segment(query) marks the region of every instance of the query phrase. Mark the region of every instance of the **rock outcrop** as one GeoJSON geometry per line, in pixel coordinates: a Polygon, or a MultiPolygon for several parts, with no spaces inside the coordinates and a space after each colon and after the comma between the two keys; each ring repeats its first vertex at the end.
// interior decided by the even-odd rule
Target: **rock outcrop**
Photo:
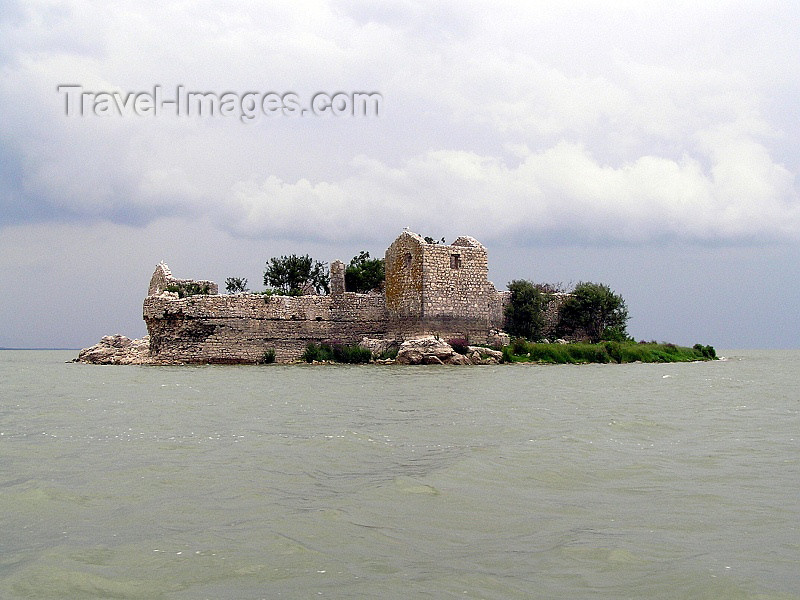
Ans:
{"type": "Polygon", "coordinates": [[[419,338],[405,341],[401,344],[396,360],[400,364],[438,364],[461,365],[484,364],[499,364],[502,360],[502,352],[482,347],[468,346],[466,355],[456,352],[451,345],[433,336],[424,336],[419,338]]]}
{"type": "Polygon", "coordinates": [[[139,339],[132,339],[119,334],[103,337],[98,344],[81,350],[74,362],[82,362],[96,364],[118,364],[122,365],[135,364],[150,364],[154,362],[150,355],[150,343],[149,336],[139,339]]]}
{"type": "Polygon", "coordinates": [[[457,354],[449,344],[432,336],[424,336],[419,338],[404,341],[401,345],[396,358],[396,362],[402,364],[444,364],[451,359],[457,354]]]}
{"type": "Polygon", "coordinates": [[[393,349],[398,349],[400,342],[393,339],[384,339],[363,337],[359,344],[360,346],[371,351],[373,358],[378,358],[393,349]]]}
{"type": "Polygon", "coordinates": [[[470,358],[474,364],[500,364],[503,360],[503,355],[502,351],[483,347],[468,346],[470,358]]]}

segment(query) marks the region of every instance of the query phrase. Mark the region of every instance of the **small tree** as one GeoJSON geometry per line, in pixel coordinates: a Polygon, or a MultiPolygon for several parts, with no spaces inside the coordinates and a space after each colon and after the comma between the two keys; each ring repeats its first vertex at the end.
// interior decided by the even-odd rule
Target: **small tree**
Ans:
{"type": "Polygon", "coordinates": [[[511,292],[511,299],[505,309],[506,325],[506,331],[513,337],[523,337],[536,342],[541,336],[544,324],[544,308],[546,304],[546,297],[536,285],[526,280],[515,280],[508,284],[508,288],[511,292]]]}
{"type": "Polygon", "coordinates": [[[614,293],[607,285],[588,282],[581,282],[575,288],[562,307],[557,328],[559,335],[585,335],[591,342],[595,343],[607,338],[618,340],[627,338],[626,326],[629,317],[626,305],[622,297],[614,293]]]}
{"type": "Polygon", "coordinates": [[[226,290],[229,294],[242,293],[247,291],[247,278],[228,277],[225,284],[226,286],[226,290]]]}
{"type": "Polygon", "coordinates": [[[445,238],[443,237],[439,240],[434,240],[432,237],[428,236],[424,236],[424,241],[429,244],[445,244],[445,238]]]}
{"type": "Polygon", "coordinates": [[[345,268],[345,286],[347,291],[365,293],[380,287],[385,279],[384,259],[371,259],[368,252],[362,251],[351,260],[349,265],[345,268]]]}
{"type": "Polygon", "coordinates": [[[329,276],[327,264],[313,259],[309,255],[301,256],[293,255],[270,259],[267,263],[264,275],[264,285],[273,288],[281,293],[296,295],[300,293],[306,283],[311,284],[318,293],[329,293],[329,276]]]}

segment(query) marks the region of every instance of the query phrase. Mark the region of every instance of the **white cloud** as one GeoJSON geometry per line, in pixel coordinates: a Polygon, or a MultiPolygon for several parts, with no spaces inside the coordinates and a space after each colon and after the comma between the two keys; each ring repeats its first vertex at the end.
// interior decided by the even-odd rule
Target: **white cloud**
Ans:
{"type": "MultiPolygon", "coordinates": [[[[172,213],[207,219],[238,235],[332,240],[387,236],[402,226],[491,237],[522,236],[629,243],[660,239],[731,241],[796,239],[800,233],[796,172],[800,165],[796,150],[789,165],[775,158],[785,132],[763,109],[777,81],[773,69],[761,77],[764,62],[779,63],[784,48],[768,46],[769,33],[790,44],[780,23],[797,21],[795,10],[765,7],[754,16],[750,6],[732,2],[701,8],[689,2],[615,5],[600,2],[514,4],[491,10],[479,3],[437,4],[398,2],[380,8],[357,2],[310,2],[302,6],[204,2],[194,5],[148,2],[111,9],[94,2],[33,2],[2,23],[0,99],[6,110],[0,125],[6,153],[21,172],[1,179],[3,203],[30,203],[31,211],[8,211],[14,218],[110,220],[121,223],[144,223],[172,213]],[[219,119],[109,117],[67,118],[55,88],[58,83],[78,83],[98,89],[141,90],[155,84],[184,84],[214,91],[298,91],[376,90],[384,93],[385,114],[372,122],[340,119],[263,120],[251,125],[219,119]],[[761,29],[749,27],[753,18],[760,19],[761,29]]],[[[797,65],[787,64],[781,90],[797,82],[797,65]]]]}

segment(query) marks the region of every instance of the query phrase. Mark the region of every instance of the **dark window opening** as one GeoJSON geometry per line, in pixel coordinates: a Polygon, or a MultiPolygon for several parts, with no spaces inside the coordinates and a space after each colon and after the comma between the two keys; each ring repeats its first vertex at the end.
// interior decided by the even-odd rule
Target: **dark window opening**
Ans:
{"type": "Polygon", "coordinates": [[[453,269],[459,269],[461,264],[460,257],[458,254],[452,254],[450,258],[450,267],[453,269]]]}
{"type": "Polygon", "coordinates": [[[410,268],[412,260],[412,256],[411,253],[406,253],[404,257],[405,262],[405,266],[406,268],[410,268]]]}

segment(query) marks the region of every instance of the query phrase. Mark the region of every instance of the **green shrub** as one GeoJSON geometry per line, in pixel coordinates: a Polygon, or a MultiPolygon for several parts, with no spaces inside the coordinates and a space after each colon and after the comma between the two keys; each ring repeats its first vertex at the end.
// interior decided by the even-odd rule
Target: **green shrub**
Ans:
{"type": "Polygon", "coordinates": [[[518,362],[520,361],[516,360],[514,354],[510,345],[502,347],[502,351],[503,357],[502,362],[507,363],[518,362]]]}
{"type": "Polygon", "coordinates": [[[196,282],[178,282],[166,286],[166,291],[176,293],[178,294],[179,298],[182,298],[194,295],[210,295],[210,286],[206,283],[200,284],[196,282]]]}
{"type": "Polygon", "coordinates": [[[379,354],[377,358],[382,360],[391,359],[396,359],[399,352],[399,347],[393,346],[388,348],[379,354]]]}
{"type": "Polygon", "coordinates": [[[307,283],[313,286],[318,293],[329,293],[329,275],[326,263],[314,260],[308,255],[300,256],[294,255],[282,256],[278,258],[272,258],[267,262],[264,274],[264,285],[275,289],[277,293],[288,295],[302,295],[302,289],[307,283]]]}
{"type": "Polygon", "coordinates": [[[566,346],[558,344],[530,344],[527,349],[527,354],[528,360],[535,362],[550,363],[555,364],[576,362],[570,356],[566,350],[566,346]]]}
{"type": "Polygon", "coordinates": [[[587,336],[590,342],[596,343],[603,339],[609,339],[613,341],[623,341],[627,339],[626,325],[629,317],[626,305],[622,297],[614,293],[607,285],[588,282],[581,282],[575,287],[570,296],[564,303],[561,309],[556,331],[560,337],[582,335],[587,336]]]}
{"type": "Polygon", "coordinates": [[[622,361],[622,345],[617,341],[606,341],[603,345],[607,354],[614,362],[621,363],[622,361]]]}
{"type": "Polygon", "coordinates": [[[351,292],[366,293],[372,290],[380,288],[385,280],[385,274],[384,259],[371,259],[368,252],[362,251],[356,256],[352,258],[349,265],[345,268],[345,290],[351,292]]]}
{"type": "Polygon", "coordinates": [[[333,359],[330,347],[323,344],[318,344],[313,342],[309,342],[300,358],[309,363],[317,361],[319,362],[324,361],[330,361],[333,359]]]}
{"type": "Polygon", "coordinates": [[[371,350],[368,349],[356,344],[354,345],[337,345],[339,344],[333,346],[333,354],[335,362],[355,364],[371,362],[372,357],[371,350]]]}
{"type": "Polygon", "coordinates": [[[704,357],[711,360],[716,359],[716,352],[713,346],[708,345],[704,346],[698,343],[693,346],[693,349],[698,352],[704,357]]]}
{"type": "Polygon", "coordinates": [[[229,294],[242,293],[247,292],[247,278],[229,277],[226,280],[226,290],[229,294]]]}
{"type": "Polygon", "coordinates": [[[575,343],[577,344],[555,345],[563,350],[568,358],[566,362],[575,364],[584,363],[606,363],[611,362],[611,358],[606,350],[605,346],[601,344],[587,344],[575,343]]]}
{"type": "Polygon", "coordinates": [[[513,339],[511,345],[511,350],[514,355],[521,356],[526,354],[529,352],[528,347],[528,343],[523,337],[518,337],[513,339]]]}
{"type": "Polygon", "coordinates": [[[275,362],[276,357],[276,353],[274,349],[266,349],[262,356],[261,363],[264,364],[271,364],[275,362]]]}
{"type": "Polygon", "coordinates": [[[544,325],[544,308],[547,302],[547,295],[542,293],[539,287],[526,280],[515,280],[507,285],[511,293],[510,300],[504,311],[506,331],[512,336],[523,337],[533,341],[541,338],[544,325]]]}
{"type": "Polygon", "coordinates": [[[326,361],[355,364],[356,363],[366,363],[370,362],[372,357],[369,349],[357,345],[345,345],[337,342],[329,343],[319,343],[309,342],[301,358],[305,361],[310,363],[315,361],[319,362],[326,361]]]}
{"type": "Polygon", "coordinates": [[[535,362],[551,364],[616,363],[645,362],[649,363],[664,362],[682,362],[713,359],[713,348],[700,345],[690,348],[667,344],[606,341],[598,344],[582,343],[560,344],[549,344],[529,343],[516,338],[511,344],[503,348],[504,362],[535,362]]]}

